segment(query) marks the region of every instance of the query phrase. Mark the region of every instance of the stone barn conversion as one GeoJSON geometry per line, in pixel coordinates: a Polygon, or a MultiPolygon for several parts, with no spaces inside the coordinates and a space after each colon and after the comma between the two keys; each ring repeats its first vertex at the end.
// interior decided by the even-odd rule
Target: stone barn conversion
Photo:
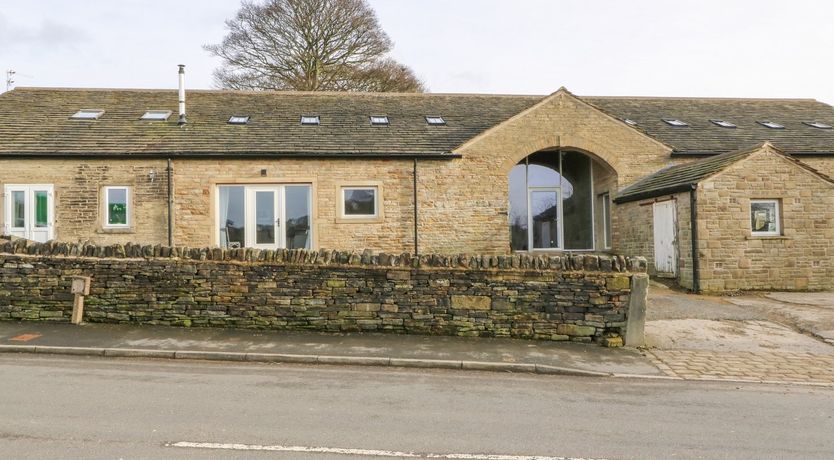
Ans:
{"type": "Polygon", "coordinates": [[[186,104],[179,106],[177,90],[19,88],[0,95],[0,217],[4,234],[39,241],[47,240],[233,247],[362,250],[393,253],[506,254],[513,252],[609,252],[647,257],[652,274],[672,277],[688,289],[713,291],[740,289],[834,289],[834,126],[834,107],[812,100],[598,97],[577,97],[563,88],[548,96],[429,94],[188,91],[186,104]]]}

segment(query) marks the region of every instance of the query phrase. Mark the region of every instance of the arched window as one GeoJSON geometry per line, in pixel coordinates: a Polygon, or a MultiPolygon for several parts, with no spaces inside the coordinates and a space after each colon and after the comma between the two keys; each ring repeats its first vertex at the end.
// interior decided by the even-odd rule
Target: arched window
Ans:
{"type": "Polygon", "coordinates": [[[515,166],[509,174],[509,217],[511,250],[594,250],[592,165],[590,157],[577,152],[541,151],[530,155],[515,166]]]}

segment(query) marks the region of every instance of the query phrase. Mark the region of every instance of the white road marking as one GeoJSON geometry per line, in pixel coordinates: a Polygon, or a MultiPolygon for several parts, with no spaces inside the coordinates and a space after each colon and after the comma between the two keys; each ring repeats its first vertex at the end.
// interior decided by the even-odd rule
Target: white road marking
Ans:
{"type": "Polygon", "coordinates": [[[326,447],[298,446],[264,445],[250,444],[193,442],[182,441],[180,442],[166,444],[167,447],[190,448],[228,450],[259,451],[297,452],[308,453],[323,453],[401,458],[420,458],[462,460],[605,460],[588,458],[552,456],[503,455],[487,454],[445,454],[421,453],[365,449],[326,447]]]}

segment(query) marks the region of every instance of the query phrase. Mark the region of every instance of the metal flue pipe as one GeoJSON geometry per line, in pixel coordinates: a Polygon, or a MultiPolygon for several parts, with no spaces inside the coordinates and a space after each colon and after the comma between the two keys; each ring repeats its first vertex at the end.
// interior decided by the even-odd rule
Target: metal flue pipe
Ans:
{"type": "Polygon", "coordinates": [[[186,124],[185,94],[185,65],[179,64],[178,81],[178,94],[179,110],[178,125],[182,125],[186,124]]]}

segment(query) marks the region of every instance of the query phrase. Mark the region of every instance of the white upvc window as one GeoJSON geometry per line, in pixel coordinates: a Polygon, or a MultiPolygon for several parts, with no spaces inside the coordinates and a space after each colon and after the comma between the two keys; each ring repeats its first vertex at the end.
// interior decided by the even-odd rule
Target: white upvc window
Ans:
{"type": "Polygon", "coordinates": [[[781,229],[780,202],[776,199],[757,199],[750,201],[750,208],[751,230],[753,236],[777,236],[781,235],[781,229]]]}
{"type": "Polygon", "coordinates": [[[104,205],[104,210],[103,215],[104,219],[103,226],[109,228],[125,228],[130,226],[130,188],[126,186],[108,186],[103,189],[104,205]]]}
{"type": "Polygon", "coordinates": [[[341,210],[342,218],[347,219],[375,219],[379,217],[379,188],[376,186],[346,186],[341,188],[341,210]]]}

